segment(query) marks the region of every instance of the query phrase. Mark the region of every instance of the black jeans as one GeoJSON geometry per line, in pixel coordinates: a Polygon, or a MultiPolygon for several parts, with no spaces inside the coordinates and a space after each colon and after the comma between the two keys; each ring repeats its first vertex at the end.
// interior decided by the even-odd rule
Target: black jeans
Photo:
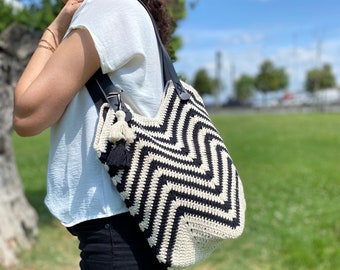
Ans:
{"type": "Polygon", "coordinates": [[[80,257],[81,255],[80,268],[84,270],[154,270],[168,269],[164,265],[160,264],[156,258],[151,252],[151,249],[148,245],[147,241],[143,236],[137,225],[129,213],[124,213],[108,218],[92,220],[81,223],[67,229],[74,235],[78,237],[79,241],[80,257]]]}

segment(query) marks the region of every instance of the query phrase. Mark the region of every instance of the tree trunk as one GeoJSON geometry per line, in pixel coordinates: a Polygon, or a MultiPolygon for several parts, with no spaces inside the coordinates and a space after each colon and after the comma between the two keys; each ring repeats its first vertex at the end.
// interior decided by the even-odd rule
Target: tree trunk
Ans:
{"type": "Polygon", "coordinates": [[[38,232],[38,218],[36,213],[26,199],[17,169],[11,140],[12,122],[13,92],[17,80],[33,51],[37,40],[34,36],[39,36],[39,34],[33,36],[28,29],[22,26],[13,25],[0,33],[0,215],[1,219],[0,234],[0,266],[8,267],[15,264],[18,260],[18,254],[20,250],[30,248],[34,242],[38,232]]]}

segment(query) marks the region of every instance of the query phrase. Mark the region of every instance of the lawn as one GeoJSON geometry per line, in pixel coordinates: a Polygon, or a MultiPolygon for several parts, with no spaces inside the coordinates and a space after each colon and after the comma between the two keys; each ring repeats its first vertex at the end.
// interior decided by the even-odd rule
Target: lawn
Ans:
{"type": "MultiPolygon", "coordinates": [[[[243,236],[235,240],[226,241],[224,245],[215,251],[209,259],[191,268],[191,270],[274,269],[337,269],[340,264],[340,165],[340,114],[312,113],[310,114],[248,114],[214,115],[213,119],[225,141],[242,178],[247,201],[246,226],[243,236]]],[[[33,206],[37,209],[40,219],[39,225],[40,233],[37,242],[32,251],[22,253],[22,263],[13,270],[43,270],[47,269],[60,270],[77,269],[78,261],[77,241],[70,236],[48,212],[43,205],[48,142],[48,132],[37,137],[24,139],[14,135],[13,138],[19,170],[24,184],[27,197],[33,206]]]]}

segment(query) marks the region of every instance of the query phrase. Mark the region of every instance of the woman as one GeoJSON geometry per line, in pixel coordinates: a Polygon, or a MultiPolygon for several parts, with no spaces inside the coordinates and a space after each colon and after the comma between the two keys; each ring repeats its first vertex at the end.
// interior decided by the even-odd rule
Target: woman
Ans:
{"type": "MultiPolygon", "coordinates": [[[[149,16],[144,7],[136,0],[69,0],[56,18],[45,31],[36,50],[17,84],[15,95],[13,125],[17,133],[22,136],[34,136],[51,126],[50,150],[48,168],[46,205],[54,216],[58,218],[65,227],[80,239],[81,258],[80,269],[165,269],[151,253],[149,246],[130,216],[127,209],[113,185],[106,171],[98,159],[93,149],[93,143],[98,115],[89,93],[84,86],[88,79],[100,68],[119,86],[124,90],[124,100],[139,113],[151,117],[156,114],[161,100],[163,85],[158,48],[153,26],[149,16]]],[[[157,22],[165,46],[171,31],[168,17],[162,0],[144,0],[157,22]]]]}

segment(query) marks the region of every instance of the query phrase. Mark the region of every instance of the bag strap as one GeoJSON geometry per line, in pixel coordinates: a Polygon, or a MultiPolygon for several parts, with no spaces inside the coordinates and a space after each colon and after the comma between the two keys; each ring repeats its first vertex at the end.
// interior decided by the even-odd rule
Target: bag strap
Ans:
{"type": "MultiPolygon", "coordinates": [[[[120,99],[120,93],[123,91],[112,82],[107,74],[103,74],[101,68],[88,80],[89,81],[85,84],[98,110],[103,103],[105,99],[115,110],[117,107],[124,106],[120,99]]],[[[172,61],[168,53],[161,40],[157,26],[155,21],[152,15],[148,9],[142,1],[138,0],[144,7],[148,13],[150,17],[153,24],[157,40],[157,42],[160,52],[160,56],[162,64],[163,72],[164,88],[168,82],[168,81],[172,81],[176,91],[181,100],[188,100],[190,96],[189,92],[184,88],[176,72],[172,61]]]]}

